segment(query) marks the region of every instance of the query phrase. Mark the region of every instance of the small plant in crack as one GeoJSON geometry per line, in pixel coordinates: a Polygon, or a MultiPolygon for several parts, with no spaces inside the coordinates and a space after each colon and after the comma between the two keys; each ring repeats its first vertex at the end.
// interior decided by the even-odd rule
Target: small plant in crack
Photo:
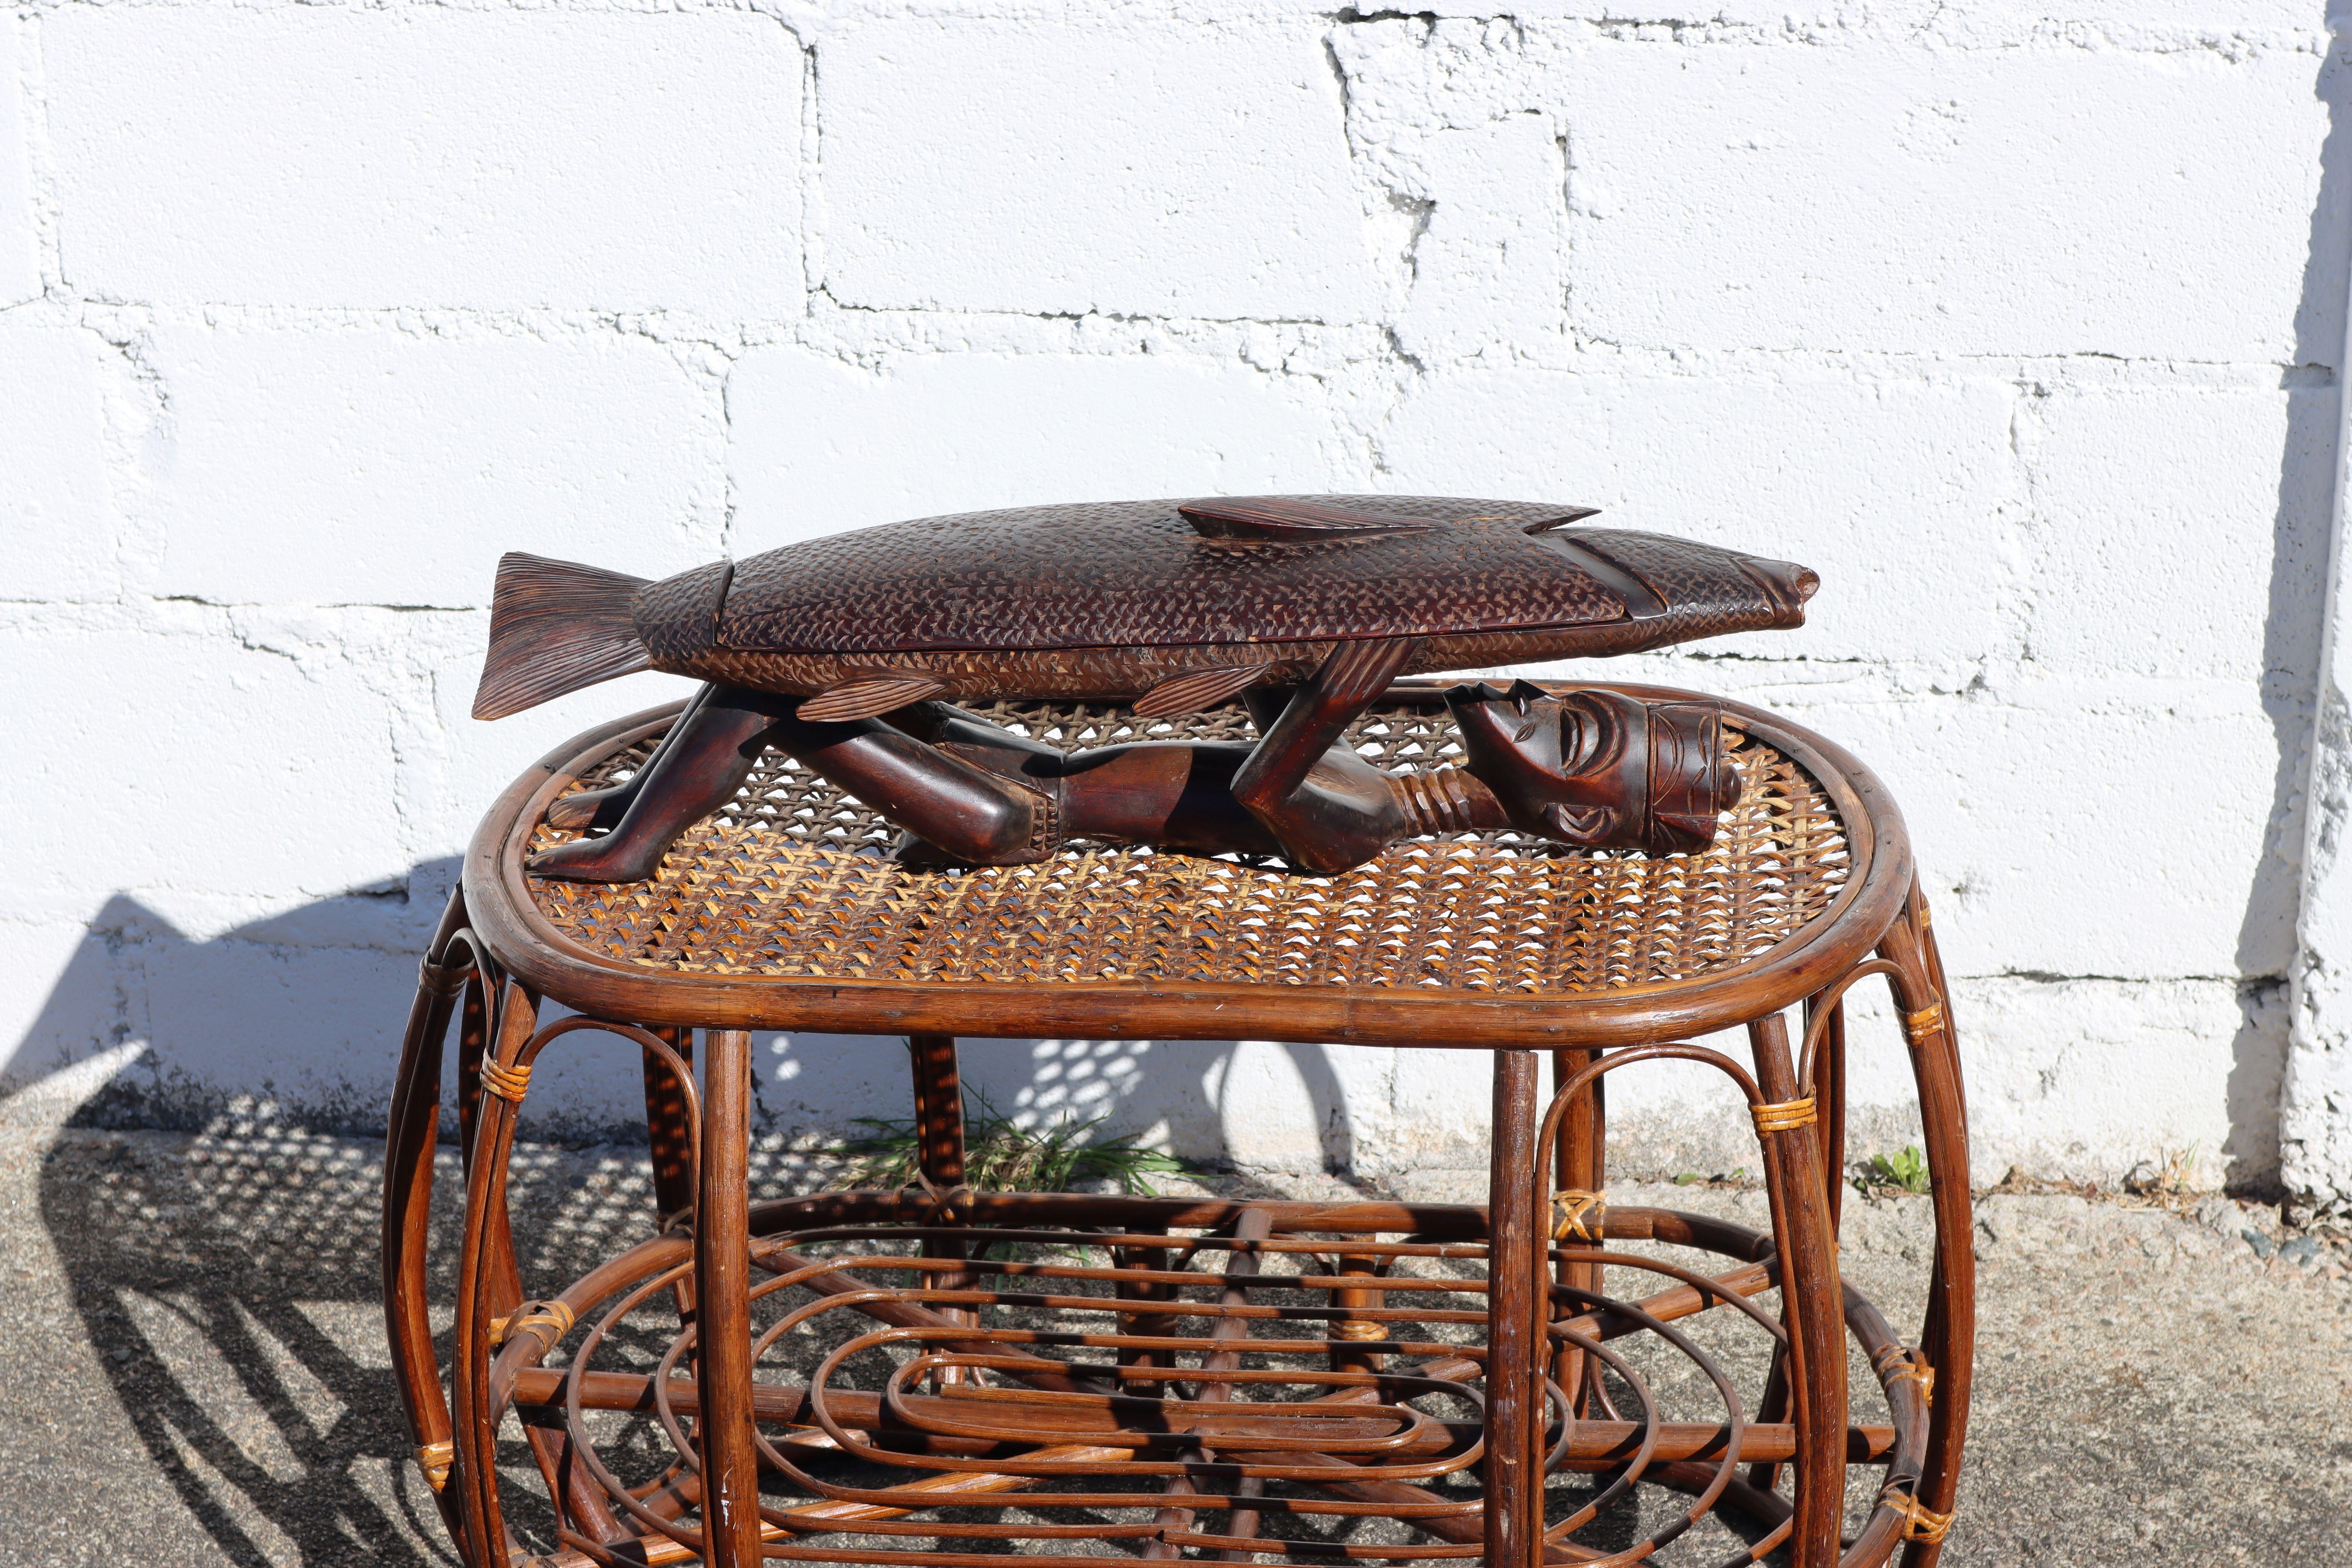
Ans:
{"type": "Polygon", "coordinates": [[[1853,1166],[1850,1179],[1853,1187],[1866,1196],[1890,1191],[1924,1195],[1930,1188],[1928,1167],[1924,1154],[1916,1145],[1906,1145],[1896,1153],[1877,1153],[1853,1166]]]}
{"type": "Polygon", "coordinates": [[[2186,1149],[2166,1152],[2159,1161],[2144,1159],[2137,1163],[2122,1181],[2123,1190],[2134,1196],[2169,1203],[2181,1199],[2191,1192],[2201,1144],[2193,1142],[2186,1149]]]}

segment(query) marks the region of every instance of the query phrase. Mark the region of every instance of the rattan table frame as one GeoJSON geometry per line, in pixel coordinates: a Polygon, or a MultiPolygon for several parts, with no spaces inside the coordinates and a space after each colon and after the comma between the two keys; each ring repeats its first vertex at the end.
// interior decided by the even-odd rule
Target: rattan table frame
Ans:
{"type": "MultiPolygon", "coordinates": [[[[1168,1499],[1150,1531],[1095,1531],[1160,1557],[1334,1559],[1331,1550],[1255,1536],[1267,1479],[1304,1483],[1334,1500],[1299,1511],[1388,1513],[1435,1538],[1420,1553],[1508,1564],[1643,1559],[1580,1547],[1544,1519],[1544,1474],[1563,1467],[1660,1480],[1769,1524],[1743,1561],[1786,1544],[1802,1568],[1934,1563],[1952,1510],[1968,1411],[1974,1321],[1966,1110],[1946,984],[1898,811],[1865,767],[1834,745],[1763,710],[1729,703],[1732,718],[1815,780],[1843,823],[1851,866],[1826,908],[1765,950],[1693,978],[1661,977],[1570,995],[1453,989],[1105,979],[1034,984],[652,969],[591,950],[551,926],[520,866],[548,802],[624,748],[660,734],[675,707],[620,720],[565,742],[512,784],[487,816],[425,959],[404,1046],[388,1133],[383,1270],[394,1361],[424,1473],[470,1568],[517,1562],[493,1462],[499,1423],[519,1410],[563,1532],[551,1565],[797,1560],[1022,1564],[1029,1556],[826,1548],[823,1531],[884,1530],[926,1499],[969,1499],[1064,1472],[1160,1476],[1168,1499]],[[972,1194],[964,1188],[955,1037],[1298,1040],[1491,1050],[1495,1136],[1486,1209],[972,1194]],[[585,1028],[619,1035],[642,1047],[661,1234],[544,1301],[526,1302],[506,1210],[505,1168],[531,1064],[558,1037],[585,1028]],[[911,1053],[924,1183],[906,1194],[831,1194],[751,1208],[747,1181],[752,1029],[906,1036],[911,1053]],[[755,1383],[751,1299],[783,1279],[931,1346],[925,1436],[898,1436],[927,1479],[788,1511],[761,1507],[759,1474],[794,1445],[872,1437],[827,1412],[839,1393],[755,1383]],[[1835,1267],[1845,1132],[1845,994],[1874,975],[1892,988],[1919,1099],[1936,1235],[1922,1342],[1906,1347],[1835,1267]],[[1475,1454],[1484,1494],[1466,1506],[1401,1479],[1394,1463],[1315,1453],[1228,1404],[1254,1341],[1247,1272],[1287,1248],[1328,1269],[1328,1367],[1323,1406],[1404,1423],[1424,1448],[1443,1434],[1383,1388],[1484,1379],[1475,1454]],[[1734,1082],[1755,1118],[1773,1220],[1769,1237],[1668,1210],[1602,1209],[1605,1072],[1659,1058],[1712,1065],[1734,1082]],[[1777,1334],[1771,1374],[1753,1422],[1733,1403],[1722,1429],[1601,1419],[1608,1338],[1728,1304],[1777,1334]],[[989,1237],[1105,1232],[1121,1324],[1116,1397],[986,1328],[989,1237]],[[671,1352],[693,1374],[600,1383],[541,1365],[582,1312],[637,1279],[659,1280],[691,1326],[671,1352]],[[1484,1258],[1486,1273],[1485,1344],[1447,1360],[1432,1343],[1411,1378],[1389,1363],[1416,1348],[1376,1337],[1412,1310],[1381,1305],[1410,1286],[1361,1284],[1410,1257],[1484,1258]],[[445,1036],[455,1022],[466,1194],[448,1379],[435,1344],[425,1263],[445,1036]],[[605,1473],[576,1426],[582,1402],[659,1410],[683,1462],[646,1505],[605,1473]],[[1181,1405],[1150,1401],[1153,1421],[1175,1412],[1212,1440],[1151,1459],[1171,1437],[1046,1447],[1036,1433],[1139,1409],[1129,1381],[1166,1387],[1183,1353],[1223,1373],[1181,1405]],[[1638,1236],[1727,1253],[1740,1266],[1629,1303],[1598,1294],[1602,1268],[1656,1268],[1607,1244],[1638,1236]],[[917,1286],[886,1289],[803,1250],[818,1237],[919,1241],[917,1286]],[[1018,1460],[957,1459],[960,1411],[982,1399],[1009,1401],[1031,1446],[1018,1460]],[[1222,1303],[1151,1314],[1133,1302],[1175,1300],[1170,1233],[1226,1257],[1222,1303]],[[1854,1333],[1885,1392],[1892,1426],[1850,1426],[1845,1335],[1854,1333]],[[1848,1466],[1884,1466],[1879,1500],[1851,1542],[1841,1542],[1848,1466]],[[1747,1031],[1750,1068],[1689,1040],[1734,1026],[1747,1031]],[[1777,1324],[1746,1300],[1778,1285],[1777,1324]],[[1208,1340],[1172,1333],[1190,1316],[1213,1321],[1208,1340]],[[1541,1104],[1538,1068],[1549,1052],[1557,1088],[1541,1104]],[[1223,1510],[1223,1531],[1195,1528],[1201,1510],[1223,1510]],[[541,1023],[545,1001],[578,1015],[541,1023]]],[[[1332,1417],[1323,1441],[1384,1455],[1409,1439],[1332,1417]]],[[[1406,682],[1390,694],[1400,711],[1435,704],[1435,688],[1406,682]]],[[[1438,1469],[1470,1463],[1458,1421],[1438,1469]]]]}

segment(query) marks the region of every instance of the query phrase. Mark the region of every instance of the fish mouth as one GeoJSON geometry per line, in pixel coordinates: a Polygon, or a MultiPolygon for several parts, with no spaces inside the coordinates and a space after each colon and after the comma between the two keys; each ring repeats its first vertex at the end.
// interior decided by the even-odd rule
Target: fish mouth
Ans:
{"type": "Polygon", "coordinates": [[[1776,598],[1791,609],[1799,611],[1819,590],[1822,579],[1813,569],[1799,563],[1749,555],[1742,557],[1742,564],[1752,574],[1765,582],[1776,598]]]}

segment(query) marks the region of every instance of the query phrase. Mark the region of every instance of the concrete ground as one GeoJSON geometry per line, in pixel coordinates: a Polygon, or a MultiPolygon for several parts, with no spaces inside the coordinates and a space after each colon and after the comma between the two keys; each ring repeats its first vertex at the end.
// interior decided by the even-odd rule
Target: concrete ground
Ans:
{"type": "MultiPolygon", "coordinates": [[[[409,1564],[453,1561],[406,1449],[376,1304],[377,1146],[366,1142],[232,1129],[203,1136],[65,1131],[0,1113],[0,1338],[14,1370],[0,1387],[0,1564],[409,1564]]],[[[1991,1195],[1981,1205],[1980,1377],[1949,1563],[2352,1565],[2352,1283],[2333,1247],[2273,1248],[2276,1218],[2214,1200],[2188,1216],[2057,1196],[1991,1195]]],[[[518,1154],[516,1205],[528,1281],[551,1286],[644,1229],[652,1210],[645,1173],[625,1151],[525,1148],[518,1154]]],[[[1843,1258],[1850,1276],[1909,1334],[1922,1265],[1920,1199],[1852,1202],[1843,1258]]],[[[1612,1198],[1761,1216],[1760,1194],[1697,1184],[1612,1190],[1612,1198]]],[[[1398,1196],[1475,1201],[1482,1177],[1434,1171],[1398,1182],[1398,1196]]],[[[760,1167],[767,1191],[803,1187],[819,1173],[784,1155],[760,1167]]],[[[1334,1178],[1256,1184],[1337,1195],[1334,1178]]],[[[1700,1561],[1673,1548],[1661,1562],[1700,1561]]]]}

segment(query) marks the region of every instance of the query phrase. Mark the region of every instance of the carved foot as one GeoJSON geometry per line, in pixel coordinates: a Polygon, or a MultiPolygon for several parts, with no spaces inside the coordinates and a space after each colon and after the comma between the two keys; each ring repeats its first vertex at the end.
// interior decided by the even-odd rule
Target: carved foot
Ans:
{"type": "Polygon", "coordinates": [[[600,827],[608,829],[618,822],[635,795],[634,781],[600,790],[577,793],[559,798],[549,806],[544,817],[549,826],[561,831],[586,832],[600,827]]]}
{"type": "Polygon", "coordinates": [[[626,781],[602,790],[581,792],[562,797],[551,805],[544,816],[548,825],[559,830],[586,833],[613,830],[622,822],[650,778],[657,773],[681,739],[696,730],[698,719],[718,688],[706,684],[689,700],[644,764],[626,781]]]}
{"type": "Polygon", "coordinates": [[[528,858],[524,868],[530,874],[549,879],[590,882],[628,882],[650,879],[669,847],[670,839],[646,840],[639,837],[613,834],[563,845],[528,858]]]}
{"type": "Polygon", "coordinates": [[[688,827],[731,800],[761,751],[761,739],[791,700],[734,688],[710,687],[688,708],[635,777],[617,788],[564,798],[550,809],[548,819],[556,827],[593,826],[618,815],[611,833],[554,847],[529,858],[525,869],[534,875],[573,881],[618,882],[643,880],[654,875],[669,847],[688,827]]]}

